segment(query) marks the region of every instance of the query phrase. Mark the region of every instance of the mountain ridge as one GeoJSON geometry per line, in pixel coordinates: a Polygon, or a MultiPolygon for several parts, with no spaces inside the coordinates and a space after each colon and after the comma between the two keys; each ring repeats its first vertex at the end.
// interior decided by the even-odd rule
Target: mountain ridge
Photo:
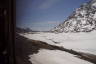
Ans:
{"type": "Polygon", "coordinates": [[[94,30],[96,30],[96,0],[92,0],[88,2],[81,5],[80,8],[78,8],[74,11],[73,12],[65,21],[57,26],[53,29],[50,31],[55,32],[62,33],[63,32],[67,33],[68,32],[90,32],[94,30]]]}

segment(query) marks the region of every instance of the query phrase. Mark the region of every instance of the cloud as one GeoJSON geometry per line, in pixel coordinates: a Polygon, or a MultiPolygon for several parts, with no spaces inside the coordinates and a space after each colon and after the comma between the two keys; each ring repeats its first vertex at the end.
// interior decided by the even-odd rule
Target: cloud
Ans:
{"type": "Polygon", "coordinates": [[[60,21],[40,21],[38,22],[34,22],[31,24],[38,25],[44,25],[49,24],[56,25],[60,23],[60,21]]]}
{"type": "Polygon", "coordinates": [[[31,27],[33,30],[42,30],[40,31],[44,30],[43,31],[49,30],[56,26],[61,22],[58,21],[41,21],[37,22],[32,22],[31,27]]]}
{"type": "Polygon", "coordinates": [[[41,9],[47,9],[54,5],[55,4],[59,1],[61,0],[44,0],[39,6],[38,8],[41,9]]]}
{"type": "Polygon", "coordinates": [[[49,21],[46,23],[51,24],[59,24],[61,22],[57,21],[49,21]]]}

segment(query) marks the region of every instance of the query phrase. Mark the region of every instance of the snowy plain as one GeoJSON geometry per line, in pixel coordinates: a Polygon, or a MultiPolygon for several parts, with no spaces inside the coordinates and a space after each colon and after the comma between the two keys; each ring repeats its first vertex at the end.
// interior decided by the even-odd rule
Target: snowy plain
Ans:
{"type": "Polygon", "coordinates": [[[40,32],[33,34],[24,33],[26,34],[20,34],[23,35],[25,37],[30,38],[28,39],[39,40],[45,42],[49,44],[59,46],[63,46],[64,48],[71,49],[78,51],[83,52],[94,54],[96,55],[96,31],[91,31],[93,32],[85,33],[82,32],[78,33],[57,33],[59,34],[52,33],[48,33],[40,32]]]}
{"type": "MultiPolygon", "coordinates": [[[[85,33],[82,32],[78,33],[52,33],[38,32],[33,34],[29,33],[19,34],[29,39],[37,40],[45,42],[52,45],[61,46],[68,49],[73,49],[73,50],[82,52],[94,54],[96,55],[96,34],[95,36],[96,32],[96,31],[91,31],[93,32],[85,33]]],[[[71,54],[63,51],[58,50],[54,50],[40,49],[38,53],[37,54],[29,55],[30,59],[28,60],[30,61],[34,64],[93,64],[89,62],[78,58],[71,54]]]]}

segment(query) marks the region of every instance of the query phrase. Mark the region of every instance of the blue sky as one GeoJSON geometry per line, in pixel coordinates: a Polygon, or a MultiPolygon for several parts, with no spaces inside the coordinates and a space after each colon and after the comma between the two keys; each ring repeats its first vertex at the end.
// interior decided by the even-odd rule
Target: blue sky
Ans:
{"type": "Polygon", "coordinates": [[[80,5],[86,2],[91,1],[89,0],[16,0],[16,26],[23,28],[27,28],[28,27],[32,29],[33,30],[46,31],[51,29],[58,25],[58,24],[63,22],[71,13],[72,15],[72,13],[76,8],[80,7],[80,5]]]}

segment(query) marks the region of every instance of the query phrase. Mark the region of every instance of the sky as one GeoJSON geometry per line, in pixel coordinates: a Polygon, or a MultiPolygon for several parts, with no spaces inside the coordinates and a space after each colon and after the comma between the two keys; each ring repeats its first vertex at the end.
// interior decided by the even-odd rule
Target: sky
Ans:
{"type": "Polygon", "coordinates": [[[16,25],[17,27],[26,28],[31,28],[32,30],[43,31],[47,31],[52,29],[59,24],[63,22],[65,21],[63,20],[66,20],[69,15],[70,17],[70,13],[71,15],[73,11],[75,11],[76,8],[80,7],[80,5],[86,2],[91,1],[89,0],[16,0],[16,25]]]}

